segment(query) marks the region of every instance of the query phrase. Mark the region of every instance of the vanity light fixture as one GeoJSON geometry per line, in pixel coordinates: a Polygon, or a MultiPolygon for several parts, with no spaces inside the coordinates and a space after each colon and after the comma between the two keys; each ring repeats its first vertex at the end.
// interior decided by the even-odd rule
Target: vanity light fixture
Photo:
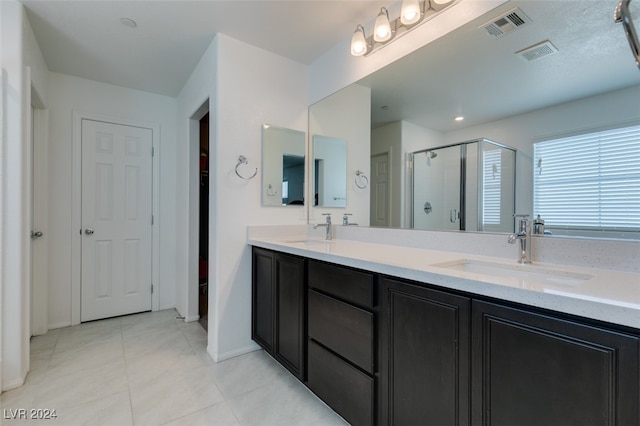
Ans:
{"type": "Polygon", "coordinates": [[[418,0],[404,0],[402,4],[401,13],[401,23],[404,25],[412,25],[418,22],[422,18],[423,12],[421,9],[420,4],[418,0]]]}
{"type": "Polygon", "coordinates": [[[351,43],[351,54],[354,56],[361,56],[367,53],[368,47],[366,37],[364,32],[364,28],[362,25],[358,25],[353,35],[351,43]]]}
{"type": "Polygon", "coordinates": [[[389,17],[389,12],[386,7],[382,7],[376,18],[374,23],[372,36],[366,38],[364,26],[358,24],[352,37],[350,49],[352,56],[367,56],[389,43],[392,40],[397,39],[461,0],[403,0],[399,17],[392,20],[389,17]]]}
{"type": "Polygon", "coordinates": [[[384,7],[382,7],[375,21],[374,28],[374,41],[379,42],[387,42],[392,38],[393,34],[390,23],[389,18],[388,10],[384,7]]]}

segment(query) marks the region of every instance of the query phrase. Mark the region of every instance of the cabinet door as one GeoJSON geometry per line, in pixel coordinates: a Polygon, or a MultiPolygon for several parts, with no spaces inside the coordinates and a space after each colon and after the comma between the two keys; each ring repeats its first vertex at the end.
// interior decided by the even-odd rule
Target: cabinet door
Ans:
{"type": "Polygon", "coordinates": [[[639,404],[639,337],[514,308],[474,301],[472,309],[473,343],[472,415],[474,424],[499,425],[640,425],[639,404]]]}
{"type": "Polygon", "coordinates": [[[252,339],[265,349],[268,352],[272,353],[274,342],[274,311],[275,307],[274,292],[274,256],[273,252],[254,247],[252,251],[252,339]]]}
{"type": "Polygon", "coordinates": [[[470,299],[387,278],[380,281],[380,423],[394,425],[469,425],[469,395],[470,299]]]}
{"type": "Polygon", "coordinates": [[[305,340],[305,287],[304,283],[305,273],[305,263],[303,259],[278,253],[275,257],[276,271],[276,331],[275,358],[301,380],[304,380],[305,340]]]}

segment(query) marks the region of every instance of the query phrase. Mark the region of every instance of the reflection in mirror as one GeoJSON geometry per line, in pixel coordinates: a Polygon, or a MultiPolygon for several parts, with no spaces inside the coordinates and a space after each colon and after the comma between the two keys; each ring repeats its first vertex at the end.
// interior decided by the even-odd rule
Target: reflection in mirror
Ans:
{"type": "Polygon", "coordinates": [[[312,139],[313,145],[313,157],[312,168],[314,201],[313,206],[330,207],[346,207],[346,184],[347,150],[346,141],[341,139],[318,135],[313,135],[312,139]]]}
{"type": "Polygon", "coordinates": [[[264,124],[262,131],[262,143],[263,149],[262,162],[262,205],[267,206],[281,206],[304,205],[305,133],[300,131],[264,124]]]}
{"type": "Polygon", "coordinates": [[[477,231],[510,232],[513,228],[515,209],[515,150],[488,140],[477,140],[454,145],[418,151],[410,154],[412,166],[412,228],[427,230],[466,230],[477,231]]]}
{"type": "MultiPolygon", "coordinates": [[[[371,167],[370,225],[410,228],[420,214],[424,215],[426,199],[412,203],[412,177],[407,166],[408,155],[422,151],[422,166],[427,160],[425,152],[431,150],[439,155],[430,162],[446,159],[446,153],[435,148],[485,138],[516,148],[515,211],[528,214],[537,219],[537,211],[534,207],[534,143],[596,133],[604,130],[625,128],[640,124],[640,74],[629,52],[629,47],[622,28],[614,23],[612,17],[617,1],[531,0],[512,0],[359,81],[354,85],[371,91],[370,161],[371,167]],[[489,30],[505,16],[514,13],[524,22],[502,34],[492,34],[489,30]],[[465,116],[463,121],[453,121],[459,115],[465,116]]],[[[568,225],[552,231],[555,235],[640,239],[640,222],[631,218],[640,217],[640,206],[628,202],[632,199],[640,199],[640,188],[619,185],[611,190],[624,194],[626,226],[618,224],[615,229],[597,226],[590,230],[568,225]]],[[[467,211],[465,228],[493,232],[513,232],[513,227],[504,230],[487,223],[472,227],[471,218],[481,217],[481,213],[470,215],[467,211]]],[[[340,95],[341,91],[311,107],[311,112],[340,95]]],[[[552,213],[542,213],[547,230],[553,220],[552,213]]],[[[640,16],[640,2],[631,5],[631,15],[640,16]]],[[[639,150],[637,140],[633,149],[625,148],[628,157],[639,150]]],[[[561,161],[572,162],[573,154],[568,152],[561,161]]],[[[570,213],[581,214],[579,202],[570,213]]],[[[450,208],[445,210],[444,221],[449,221],[450,208]]],[[[448,230],[450,223],[443,223],[437,227],[448,230]]],[[[474,184],[482,185],[479,175],[474,184]]],[[[444,180],[434,184],[445,187],[444,180]]],[[[502,199],[502,206],[512,202],[502,199]]]]}

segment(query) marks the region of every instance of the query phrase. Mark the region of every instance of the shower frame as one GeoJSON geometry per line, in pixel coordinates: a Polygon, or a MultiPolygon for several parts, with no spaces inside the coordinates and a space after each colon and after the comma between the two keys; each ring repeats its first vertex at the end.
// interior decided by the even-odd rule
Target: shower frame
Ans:
{"type": "MultiPolygon", "coordinates": [[[[411,229],[415,229],[415,156],[424,153],[426,154],[430,152],[453,147],[460,146],[460,213],[459,217],[460,229],[466,231],[466,225],[467,207],[466,203],[467,185],[467,147],[472,144],[487,143],[494,146],[512,151],[514,155],[513,173],[514,179],[514,190],[515,192],[515,181],[517,174],[517,163],[516,159],[517,153],[517,149],[501,143],[485,138],[479,138],[466,141],[450,144],[427,148],[409,153],[407,155],[411,165],[409,168],[410,172],[409,181],[409,188],[410,194],[408,206],[410,213],[410,225],[411,229]]],[[[515,214],[516,198],[514,192],[513,202],[513,210],[515,214]]],[[[481,162],[481,156],[478,156],[478,162],[481,162]]]]}

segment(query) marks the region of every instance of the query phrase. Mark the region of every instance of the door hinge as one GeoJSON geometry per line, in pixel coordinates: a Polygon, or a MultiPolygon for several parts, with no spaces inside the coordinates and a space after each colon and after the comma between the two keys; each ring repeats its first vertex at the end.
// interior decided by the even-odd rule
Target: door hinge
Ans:
{"type": "Polygon", "coordinates": [[[155,156],[155,149],[153,146],[151,152],[152,157],[155,156]]]}
{"type": "Polygon", "coordinates": [[[152,215],[151,222],[152,225],[154,225],[154,215],[152,215]]]}
{"type": "Polygon", "coordinates": [[[155,293],[154,292],[154,287],[152,283],[151,285],[151,294],[155,293]]]}

